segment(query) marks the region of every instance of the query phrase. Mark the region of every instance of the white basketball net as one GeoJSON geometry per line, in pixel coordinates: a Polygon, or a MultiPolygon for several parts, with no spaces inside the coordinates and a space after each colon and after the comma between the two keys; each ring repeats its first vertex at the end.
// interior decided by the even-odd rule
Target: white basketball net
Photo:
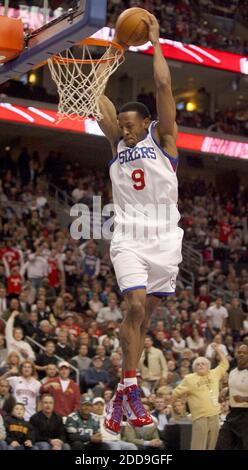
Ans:
{"type": "Polygon", "coordinates": [[[74,57],[73,52],[69,49],[62,54],[59,54],[55,57],[48,59],[48,64],[52,78],[57,85],[59,97],[58,112],[58,122],[66,118],[74,120],[82,121],[87,117],[95,118],[97,120],[103,119],[99,107],[99,98],[103,93],[108,79],[115,71],[124,60],[123,51],[115,48],[106,42],[106,50],[102,57],[98,60],[92,58],[92,54],[88,45],[81,45],[82,57],[79,59],[74,57]],[[81,61],[87,60],[87,64],[81,61]]]}

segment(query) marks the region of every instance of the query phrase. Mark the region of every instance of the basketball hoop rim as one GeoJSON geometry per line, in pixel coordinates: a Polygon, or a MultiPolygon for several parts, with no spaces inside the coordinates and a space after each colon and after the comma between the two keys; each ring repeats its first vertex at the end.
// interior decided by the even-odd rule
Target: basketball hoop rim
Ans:
{"type": "MultiPolygon", "coordinates": [[[[101,59],[84,59],[70,58],[59,55],[55,55],[47,59],[55,63],[55,64],[64,65],[76,63],[79,64],[91,64],[104,63],[116,60],[116,56],[111,56],[107,58],[101,59]]],[[[111,46],[115,48],[118,53],[120,58],[124,55],[125,50],[121,45],[113,41],[103,39],[91,38],[86,38],[74,44],[77,46],[94,46],[107,47],[111,46]]]]}

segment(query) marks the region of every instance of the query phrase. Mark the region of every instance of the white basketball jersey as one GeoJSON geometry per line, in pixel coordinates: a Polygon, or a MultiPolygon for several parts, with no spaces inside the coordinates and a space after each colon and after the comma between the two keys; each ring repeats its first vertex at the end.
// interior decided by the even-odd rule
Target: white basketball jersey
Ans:
{"type": "Polygon", "coordinates": [[[110,163],[110,175],[112,183],[113,198],[115,213],[115,228],[113,240],[122,239],[125,233],[125,238],[142,238],[142,232],[146,238],[148,229],[149,232],[148,238],[153,238],[157,236],[162,236],[175,231],[180,217],[177,207],[178,195],[178,185],[176,173],[177,159],[172,157],[164,151],[155,138],[154,131],[156,123],[154,120],[150,125],[148,133],[142,141],[138,142],[134,148],[128,148],[122,139],[118,144],[117,149],[117,155],[110,163]]]}
{"type": "Polygon", "coordinates": [[[24,417],[27,421],[36,411],[36,405],[37,399],[41,385],[38,380],[34,379],[28,380],[21,376],[8,377],[8,381],[12,389],[13,395],[18,403],[22,403],[25,407],[25,413],[24,417]]]}

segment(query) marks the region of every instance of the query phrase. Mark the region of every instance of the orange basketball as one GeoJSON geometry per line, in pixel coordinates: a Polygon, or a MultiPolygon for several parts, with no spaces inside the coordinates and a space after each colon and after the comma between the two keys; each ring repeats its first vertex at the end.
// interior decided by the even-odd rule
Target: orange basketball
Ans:
{"type": "Polygon", "coordinates": [[[116,24],[116,32],[118,41],[119,41],[129,46],[139,46],[145,44],[149,39],[149,30],[147,24],[141,19],[148,17],[148,13],[145,9],[137,7],[133,7],[124,11],[118,18],[116,24]]]}

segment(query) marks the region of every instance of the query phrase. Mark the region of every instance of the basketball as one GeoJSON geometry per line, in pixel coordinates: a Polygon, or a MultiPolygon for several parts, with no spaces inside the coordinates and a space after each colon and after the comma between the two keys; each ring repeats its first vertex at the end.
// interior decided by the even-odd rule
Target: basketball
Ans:
{"type": "Polygon", "coordinates": [[[142,18],[147,17],[148,19],[148,13],[145,9],[137,7],[133,7],[124,11],[118,18],[116,24],[116,33],[118,41],[119,41],[129,46],[139,46],[145,44],[149,39],[149,32],[148,27],[142,18]]]}

